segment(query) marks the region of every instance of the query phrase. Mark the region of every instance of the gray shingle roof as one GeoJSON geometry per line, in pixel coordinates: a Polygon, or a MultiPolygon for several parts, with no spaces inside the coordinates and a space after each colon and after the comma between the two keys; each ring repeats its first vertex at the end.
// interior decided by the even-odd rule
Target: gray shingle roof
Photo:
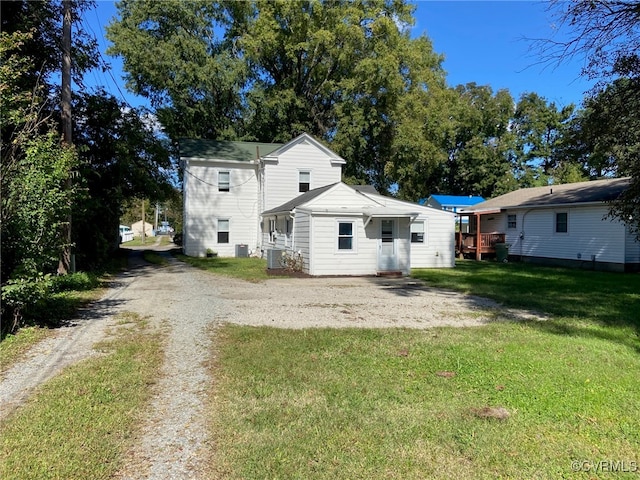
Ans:
{"type": "Polygon", "coordinates": [[[554,205],[605,202],[617,199],[623,191],[629,187],[630,179],[626,178],[610,179],[528,188],[522,189],[499,196],[465,209],[465,211],[471,211],[515,207],[540,207],[554,205]]]}
{"type": "Polygon", "coordinates": [[[198,158],[222,160],[251,161],[269,154],[284,146],[280,143],[243,142],[193,139],[179,139],[180,156],[190,158],[198,158]]]}

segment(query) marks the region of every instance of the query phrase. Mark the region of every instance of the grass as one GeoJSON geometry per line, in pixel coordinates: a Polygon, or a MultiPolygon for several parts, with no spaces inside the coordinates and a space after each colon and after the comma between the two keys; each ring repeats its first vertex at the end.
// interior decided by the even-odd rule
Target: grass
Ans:
{"type": "Polygon", "coordinates": [[[462,262],[456,269],[417,271],[414,275],[435,285],[491,297],[509,306],[530,308],[552,315],[547,321],[493,323],[482,328],[413,330],[312,330],[294,331],[226,325],[218,331],[210,418],[216,449],[210,463],[215,478],[413,479],[492,478],[593,478],[602,473],[594,470],[573,471],[573,462],[626,462],[615,478],[637,478],[640,461],[640,387],[637,380],[640,369],[638,276],[488,263],[462,262]],[[500,408],[509,415],[507,419],[488,418],[482,413],[500,408]]]}
{"type": "Polygon", "coordinates": [[[164,266],[169,264],[169,261],[163,256],[153,251],[144,251],[143,256],[144,260],[152,264],[160,266],[164,266]]]}
{"type": "Polygon", "coordinates": [[[177,254],[178,259],[195,267],[221,275],[237,278],[252,282],[259,282],[270,278],[266,269],[266,260],[253,257],[240,258],[230,257],[192,257],[181,254],[177,254]]]}
{"type": "Polygon", "coordinates": [[[543,312],[552,315],[551,321],[535,324],[539,327],[559,334],[582,335],[597,335],[622,342],[640,350],[640,274],[626,274],[559,268],[543,267],[520,263],[501,264],[489,262],[459,261],[454,269],[417,270],[412,273],[414,277],[424,280],[431,286],[452,289],[470,294],[491,298],[506,306],[543,312]]]}
{"type": "Polygon", "coordinates": [[[51,330],[39,327],[32,326],[22,328],[15,333],[7,335],[0,343],[0,375],[4,374],[14,363],[24,356],[31,347],[51,334],[51,330]]]}
{"type": "Polygon", "coordinates": [[[158,375],[162,359],[161,337],[147,328],[144,319],[130,313],[121,319],[116,338],[97,347],[102,355],[74,365],[46,384],[26,405],[3,422],[0,437],[0,477],[7,480],[48,479],[105,479],[114,477],[127,446],[131,443],[138,418],[150,396],[150,386],[158,375]]]}

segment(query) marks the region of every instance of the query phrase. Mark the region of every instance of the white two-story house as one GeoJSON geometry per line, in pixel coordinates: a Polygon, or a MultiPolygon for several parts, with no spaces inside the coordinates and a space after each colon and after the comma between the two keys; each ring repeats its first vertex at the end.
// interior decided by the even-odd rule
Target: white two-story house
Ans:
{"type": "Polygon", "coordinates": [[[408,273],[410,268],[454,266],[454,217],[451,213],[382,196],[370,187],[351,187],[341,183],[342,166],[346,161],[308,134],[304,134],[285,144],[197,140],[185,139],[180,142],[180,155],[184,171],[184,217],[183,250],[189,256],[203,256],[209,248],[221,256],[264,255],[268,251],[281,251],[296,257],[303,271],[312,275],[366,275],[392,271],[408,273]]]}

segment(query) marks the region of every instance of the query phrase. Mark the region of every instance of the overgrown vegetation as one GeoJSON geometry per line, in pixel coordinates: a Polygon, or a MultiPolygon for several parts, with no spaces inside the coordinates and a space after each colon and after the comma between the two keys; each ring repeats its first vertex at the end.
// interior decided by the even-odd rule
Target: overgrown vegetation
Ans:
{"type": "MultiPolygon", "coordinates": [[[[59,314],[56,282],[50,275],[68,272],[67,254],[71,248],[77,271],[95,271],[104,267],[117,250],[119,216],[125,200],[141,194],[157,200],[169,199],[175,193],[168,180],[169,154],[167,147],[137,110],[128,108],[102,90],[90,93],[83,90],[82,76],[93,67],[102,66],[95,39],[76,24],[74,30],[72,49],[75,83],[80,87],[72,99],[74,115],[83,121],[73,123],[73,145],[61,144],[60,123],[59,87],[62,5],[58,0],[22,1],[0,3],[2,27],[0,37],[0,106],[3,115],[0,170],[1,232],[2,325],[0,335],[14,332],[21,326],[34,323],[49,324],[59,314]],[[71,228],[71,238],[66,237],[71,228]]],[[[78,18],[91,3],[71,3],[73,17],[78,18]]]]}
{"type": "Polygon", "coordinates": [[[122,314],[114,338],[97,346],[101,355],[74,365],[46,384],[24,407],[2,422],[0,434],[0,477],[7,480],[39,480],[45,478],[108,479],[113,477],[121,463],[126,448],[134,439],[133,433],[150,395],[150,387],[159,374],[162,358],[162,335],[149,329],[144,319],[134,314],[122,314]]]}

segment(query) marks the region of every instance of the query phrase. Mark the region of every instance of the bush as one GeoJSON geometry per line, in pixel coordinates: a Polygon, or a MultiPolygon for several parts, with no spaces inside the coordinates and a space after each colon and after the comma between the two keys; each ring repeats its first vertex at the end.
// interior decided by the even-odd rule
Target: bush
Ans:
{"type": "Polygon", "coordinates": [[[18,328],[23,325],[25,314],[30,308],[37,308],[38,304],[42,303],[51,293],[52,289],[52,280],[50,274],[44,275],[40,274],[33,278],[22,278],[12,279],[2,286],[1,296],[2,300],[2,314],[3,318],[11,318],[10,322],[3,322],[2,327],[2,335],[12,333],[18,328]]]}
{"type": "Polygon", "coordinates": [[[66,291],[84,291],[93,289],[99,287],[99,280],[95,274],[84,272],[79,272],[71,274],[55,277],[52,280],[52,292],[56,293],[66,291]]]}
{"type": "Polygon", "coordinates": [[[177,246],[182,246],[183,240],[183,236],[182,232],[178,232],[180,233],[176,233],[173,238],[173,243],[177,246]]]}

